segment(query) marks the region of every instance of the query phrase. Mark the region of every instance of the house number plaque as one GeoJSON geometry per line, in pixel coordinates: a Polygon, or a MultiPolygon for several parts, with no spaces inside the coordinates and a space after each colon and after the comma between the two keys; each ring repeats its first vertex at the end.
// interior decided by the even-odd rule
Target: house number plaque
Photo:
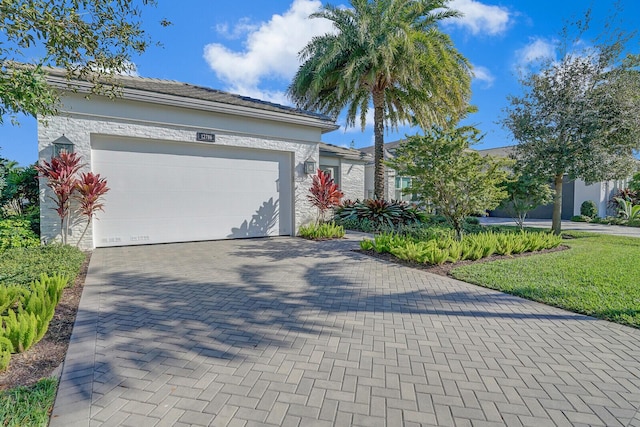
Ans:
{"type": "Polygon", "coordinates": [[[196,140],[198,141],[209,142],[215,142],[215,134],[211,133],[197,132],[196,136],[196,140]]]}

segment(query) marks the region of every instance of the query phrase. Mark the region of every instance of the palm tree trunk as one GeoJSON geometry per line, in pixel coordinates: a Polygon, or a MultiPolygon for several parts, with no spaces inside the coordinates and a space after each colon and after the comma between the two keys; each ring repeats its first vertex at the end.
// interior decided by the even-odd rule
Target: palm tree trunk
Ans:
{"type": "Polygon", "coordinates": [[[555,190],[553,210],[552,221],[552,230],[555,235],[560,235],[561,231],[561,225],[562,203],[563,179],[563,174],[557,174],[554,178],[555,190]]]}
{"type": "Polygon", "coordinates": [[[374,117],[374,195],[376,199],[384,199],[385,181],[384,148],[384,91],[373,90],[374,117]]]}

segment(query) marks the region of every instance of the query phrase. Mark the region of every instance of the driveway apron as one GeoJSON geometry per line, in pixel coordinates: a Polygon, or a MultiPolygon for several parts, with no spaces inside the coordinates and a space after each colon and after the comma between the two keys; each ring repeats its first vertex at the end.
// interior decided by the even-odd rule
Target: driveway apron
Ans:
{"type": "Polygon", "coordinates": [[[640,331],[587,317],[356,253],[357,239],[315,242],[292,238],[272,238],[101,249],[94,251],[50,426],[207,426],[211,425],[362,426],[476,426],[565,425],[640,426],[640,331]]]}

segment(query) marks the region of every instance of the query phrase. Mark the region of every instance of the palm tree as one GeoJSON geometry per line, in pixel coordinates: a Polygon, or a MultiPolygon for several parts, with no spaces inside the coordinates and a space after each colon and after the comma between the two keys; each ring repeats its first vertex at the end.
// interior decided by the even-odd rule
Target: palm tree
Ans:
{"type": "Polygon", "coordinates": [[[352,8],[342,8],[326,5],[319,12],[312,14],[310,18],[325,18],[332,22],[336,31],[314,38],[299,54],[303,62],[288,89],[288,95],[299,108],[321,111],[336,118],[342,110],[347,109],[346,126],[354,126],[359,113],[361,128],[365,128],[367,111],[373,106],[374,111],[375,159],[375,197],[384,198],[384,174],[383,151],[385,126],[396,130],[399,124],[414,121],[426,129],[433,124],[444,124],[447,119],[457,119],[466,113],[470,94],[471,71],[469,62],[455,49],[450,38],[438,29],[438,23],[444,19],[461,16],[458,12],[446,8],[447,0],[350,0],[352,8]]]}

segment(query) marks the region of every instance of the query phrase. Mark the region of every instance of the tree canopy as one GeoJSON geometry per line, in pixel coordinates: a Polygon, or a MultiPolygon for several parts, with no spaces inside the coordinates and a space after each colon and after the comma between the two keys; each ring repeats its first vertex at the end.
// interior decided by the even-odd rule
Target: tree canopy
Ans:
{"type": "MultiPolygon", "coordinates": [[[[114,91],[111,76],[133,71],[133,56],[142,53],[150,46],[151,40],[141,26],[141,6],[155,5],[155,0],[93,0],[89,1],[75,0],[0,0],[0,124],[4,114],[13,117],[19,112],[30,116],[55,114],[60,96],[44,79],[45,67],[58,67],[67,70],[67,78],[81,78],[93,83],[95,93],[114,91]]],[[[164,20],[159,23],[164,26],[169,25],[168,21],[164,20]]]]}
{"type": "Polygon", "coordinates": [[[396,150],[395,158],[387,162],[401,175],[412,177],[411,183],[405,192],[417,195],[420,200],[434,205],[438,213],[446,217],[456,230],[459,237],[462,236],[464,220],[467,216],[483,213],[487,210],[494,209],[507,195],[503,187],[507,174],[506,167],[510,162],[506,159],[496,159],[489,156],[483,156],[468,147],[481,141],[480,131],[472,127],[457,127],[451,125],[443,127],[434,127],[423,136],[408,137],[396,150]]]}
{"type": "Polygon", "coordinates": [[[336,117],[346,108],[346,126],[354,126],[358,119],[362,128],[366,125],[367,114],[372,106],[374,111],[375,159],[375,197],[384,198],[383,134],[386,127],[397,128],[400,123],[412,121],[427,129],[434,124],[444,124],[446,120],[460,117],[466,113],[470,96],[471,71],[469,62],[456,50],[449,36],[439,30],[438,23],[444,19],[456,17],[460,14],[445,7],[449,0],[351,0],[349,9],[327,5],[310,17],[328,19],[333,23],[335,31],[315,38],[299,53],[303,62],[288,89],[288,95],[301,108],[320,111],[336,117]]]}
{"type": "Polygon", "coordinates": [[[512,133],[517,143],[514,156],[524,165],[527,174],[547,178],[555,184],[553,231],[560,234],[562,199],[562,179],[565,174],[572,179],[580,178],[589,183],[628,176],[634,163],[633,155],[640,147],[640,74],[638,70],[640,56],[627,52],[629,42],[636,40],[635,35],[612,30],[588,44],[582,39],[589,25],[589,12],[584,20],[564,28],[562,42],[559,46],[559,59],[548,59],[539,70],[534,70],[521,78],[524,95],[511,97],[503,123],[512,133]],[[574,27],[578,31],[575,40],[568,37],[574,27]]]}

